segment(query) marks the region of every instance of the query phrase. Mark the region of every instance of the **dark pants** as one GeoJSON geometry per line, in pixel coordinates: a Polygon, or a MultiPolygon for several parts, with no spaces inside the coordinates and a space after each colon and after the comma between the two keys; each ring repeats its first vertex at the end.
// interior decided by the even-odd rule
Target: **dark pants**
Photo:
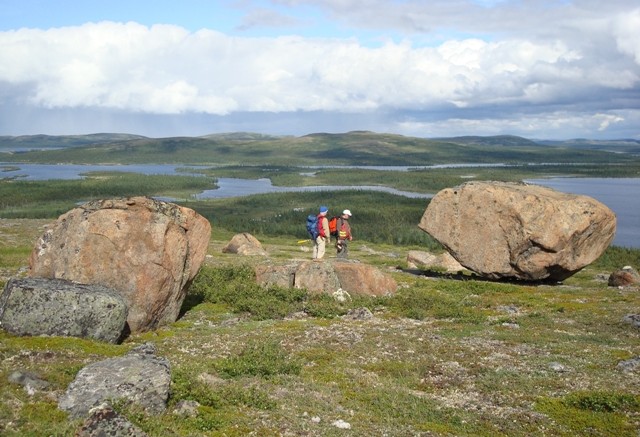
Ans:
{"type": "Polygon", "coordinates": [[[337,254],[337,258],[347,258],[348,256],[348,240],[338,240],[336,244],[337,254]]]}

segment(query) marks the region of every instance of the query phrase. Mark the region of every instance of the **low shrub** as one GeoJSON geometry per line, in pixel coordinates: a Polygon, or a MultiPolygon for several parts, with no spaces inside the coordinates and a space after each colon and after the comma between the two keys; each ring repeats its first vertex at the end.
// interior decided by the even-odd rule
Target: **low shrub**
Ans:
{"type": "Polygon", "coordinates": [[[302,368],[302,362],[297,359],[289,357],[277,341],[273,340],[249,343],[244,350],[238,355],[223,359],[217,362],[214,366],[217,372],[227,377],[232,378],[244,376],[255,376],[268,377],[276,375],[288,374],[299,375],[302,368]]]}

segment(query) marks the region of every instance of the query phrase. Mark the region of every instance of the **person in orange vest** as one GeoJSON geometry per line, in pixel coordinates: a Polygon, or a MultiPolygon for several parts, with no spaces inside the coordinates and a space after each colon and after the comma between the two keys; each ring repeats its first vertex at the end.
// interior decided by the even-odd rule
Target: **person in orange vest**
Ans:
{"type": "Polygon", "coordinates": [[[337,231],[337,243],[336,241],[337,258],[341,258],[346,259],[348,256],[348,247],[347,243],[352,240],[351,228],[348,220],[352,215],[350,209],[345,209],[342,213],[342,215],[338,218],[336,227],[337,231]]]}

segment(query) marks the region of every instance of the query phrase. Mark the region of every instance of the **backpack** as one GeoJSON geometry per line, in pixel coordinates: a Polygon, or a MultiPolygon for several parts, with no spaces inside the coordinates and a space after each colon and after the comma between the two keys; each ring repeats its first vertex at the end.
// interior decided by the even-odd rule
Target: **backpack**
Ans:
{"type": "Polygon", "coordinates": [[[318,219],[316,215],[314,214],[310,214],[307,218],[306,224],[306,228],[308,232],[312,239],[313,240],[315,241],[319,234],[318,225],[318,219]]]}
{"type": "Polygon", "coordinates": [[[338,218],[337,216],[334,216],[329,219],[329,225],[330,235],[335,236],[339,235],[338,234],[337,224],[338,218]]]}

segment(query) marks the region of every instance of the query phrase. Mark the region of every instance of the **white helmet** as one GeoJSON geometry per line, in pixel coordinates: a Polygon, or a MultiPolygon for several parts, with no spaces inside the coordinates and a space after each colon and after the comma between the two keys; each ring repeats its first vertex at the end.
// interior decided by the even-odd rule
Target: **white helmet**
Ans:
{"type": "Polygon", "coordinates": [[[344,215],[352,216],[352,214],[350,210],[349,209],[345,209],[343,212],[343,216],[344,215]]]}

